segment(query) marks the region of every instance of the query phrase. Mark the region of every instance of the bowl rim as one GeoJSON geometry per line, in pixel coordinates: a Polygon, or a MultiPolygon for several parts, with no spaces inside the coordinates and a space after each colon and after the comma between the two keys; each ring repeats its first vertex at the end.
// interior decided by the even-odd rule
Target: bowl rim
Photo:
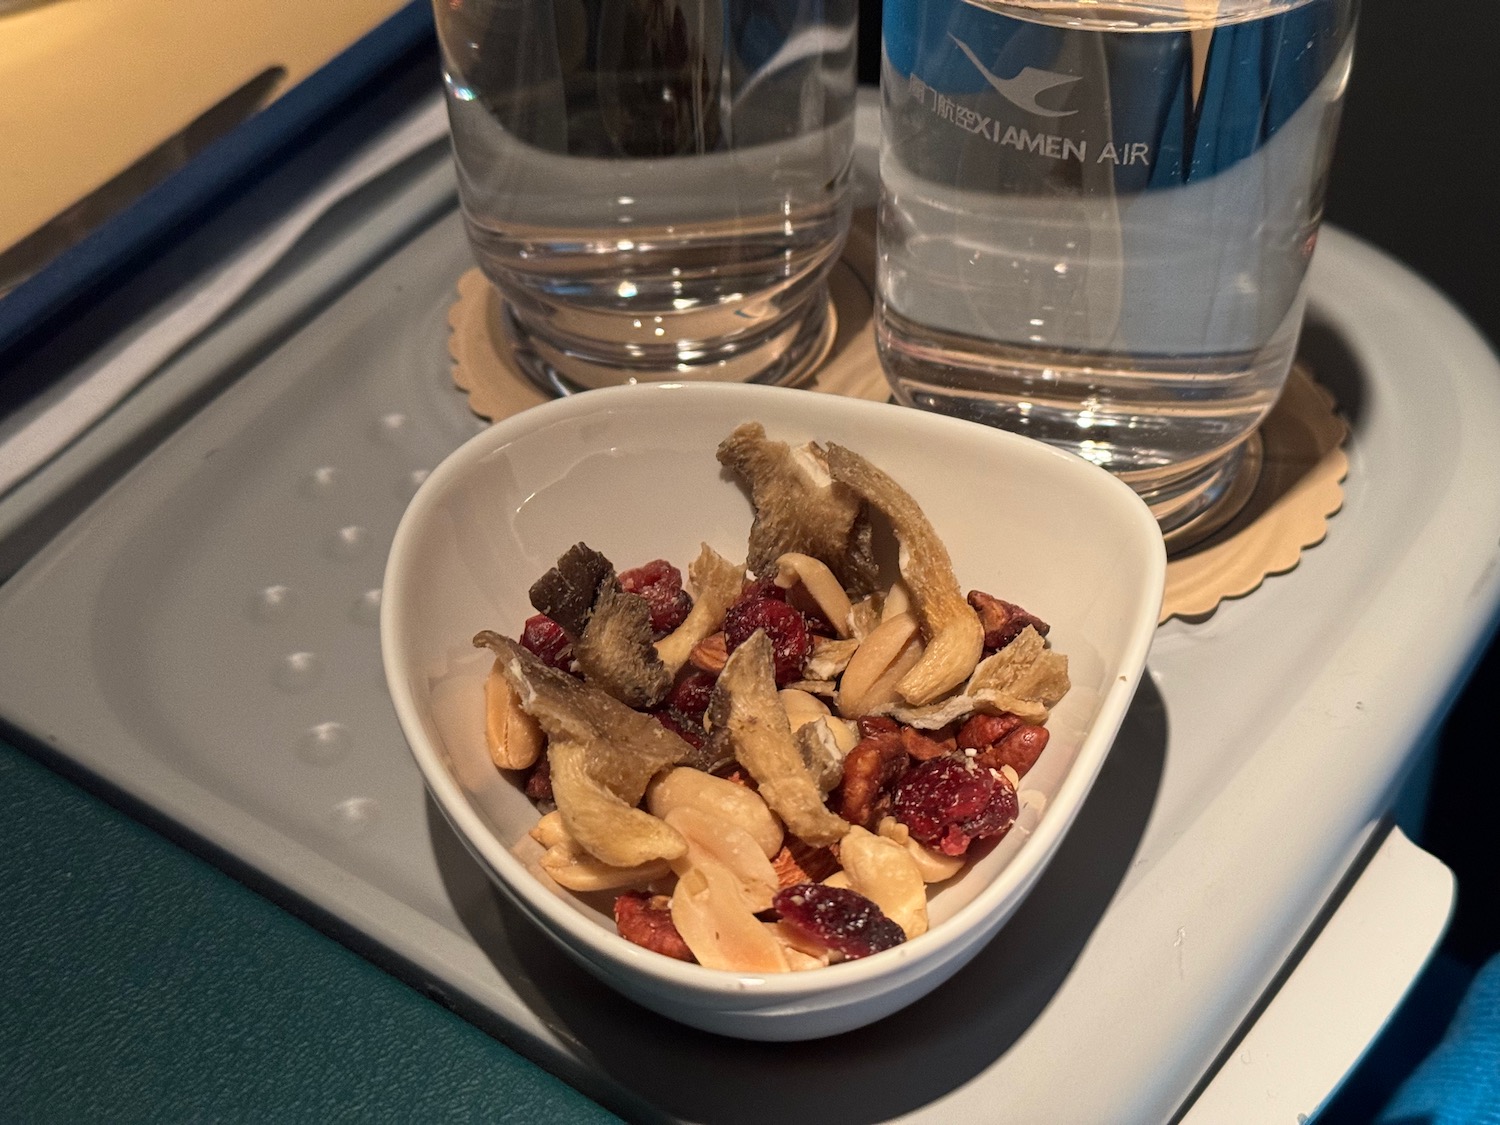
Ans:
{"type": "Polygon", "coordinates": [[[458,446],[430,472],[404,510],[393,538],[382,581],[380,620],[381,655],[387,684],[407,745],[435,802],[465,845],[522,909],[554,937],[578,943],[569,951],[596,965],[601,961],[628,967],[679,993],[752,996],[769,1003],[797,1000],[898,976],[913,962],[944,961],[963,950],[965,938],[984,933],[992,916],[997,926],[1025,898],[1025,891],[1047,866],[1096,779],[1136,691],[1156,629],[1165,580],[1166,552],[1154,516],[1130,487],[1098,466],[1033,439],[958,418],[887,403],[766,385],[727,383],[651,383],[602,388],[545,402],[490,425],[458,446]],[[661,956],[589,921],[538,880],[486,824],[425,735],[416,698],[408,690],[403,670],[407,645],[401,577],[410,571],[424,514],[477,463],[538,428],[603,412],[649,406],[655,413],[702,400],[723,399],[727,405],[786,399],[799,395],[812,429],[818,412],[863,416],[936,432],[983,434],[1001,447],[1086,481],[1127,511],[1143,545],[1156,542],[1144,559],[1147,595],[1136,608],[1119,661],[1123,670],[1101,694],[1097,711],[1046,811],[1015,857],[951,917],[919,937],[872,956],[799,973],[765,974],[716,969],[661,956]]]}

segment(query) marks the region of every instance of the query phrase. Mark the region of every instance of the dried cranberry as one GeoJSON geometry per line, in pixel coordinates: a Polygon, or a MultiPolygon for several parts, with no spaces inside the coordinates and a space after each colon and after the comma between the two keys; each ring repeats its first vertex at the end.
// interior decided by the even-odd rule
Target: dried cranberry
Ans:
{"type": "Polygon", "coordinates": [[[650,609],[650,620],[654,638],[659,639],[676,629],[692,610],[692,600],[683,587],[681,571],[665,560],[658,559],[618,574],[618,581],[623,590],[644,597],[650,609]]]}
{"type": "Polygon", "coordinates": [[[744,584],[737,600],[742,601],[758,597],[768,598],[779,601],[787,601],[787,590],[777,585],[772,577],[765,577],[747,580],[744,584]]]}
{"type": "Polygon", "coordinates": [[[1002,776],[992,774],[995,784],[990,800],[982,811],[959,824],[949,826],[938,848],[946,854],[960,855],[965,853],[971,841],[1004,835],[1015,821],[1020,809],[1016,792],[1002,776]]]}
{"type": "Polygon", "coordinates": [[[815,883],[803,883],[782,889],[774,895],[773,904],[782,921],[810,940],[841,954],[847,959],[861,958],[903,943],[907,939],[900,926],[885,915],[874,902],[852,890],[815,883]]]}
{"type": "Polygon", "coordinates": [[[811,646],[811,638],[803,615],[787,603],[764,597],[753,597],[735,602],[726,613],[723,626],[727,650],[731,653],[757,630],[764,630],[772,644],[776,683],[781,686],[799,679],[811,646]]]}
{"type": "Polygon", "coordinates": [[[1003,833],[1014,820],[1018,806],[1010,784],[991,770],[946,757],[918,763],[906,772],[896,786],[893,801],[893,813],[919,842],[950,855],[964,855],[971,840],[1003,833]]]}
{"type": "Polygon", "coordinates": [[[717,677],[713,674],[700,670],[692,669],[678,679],[664,701],[664,706],[689,715],[700,716],[706,711],[717,677]]]}
{"type": "Polygon", "coordinates": [[[527,776],[524,787],[525,796],[537,802],[550,802],[554,800],[554,796],[551,777],[550,758],[544,753],[537,761],[527,776]]]}
{"type": "Polygon", "coordinates": [[[673,922],[670,910],[670,899],[662,895],[650,895],[635,890],[620,894],[615,900],[613,912],[619,934],[633,943],[672,958],[695,963],[695,958],[673,922]]]}
{"type": "Polygon", "coordinates": [[[701,749],[707,741],[707,733],[698,717],[670,707],[663,707],[649,713],[661,724],[678,735],[695,749],[701,749]]]}
{"type": "Polygon", "coordinates": [[[573,657],[570,641],[560,625],[545,614],[537,614],[527,619],[524,624],[519,643],[549,666],[565,672],[571,672],[573,657]]]}

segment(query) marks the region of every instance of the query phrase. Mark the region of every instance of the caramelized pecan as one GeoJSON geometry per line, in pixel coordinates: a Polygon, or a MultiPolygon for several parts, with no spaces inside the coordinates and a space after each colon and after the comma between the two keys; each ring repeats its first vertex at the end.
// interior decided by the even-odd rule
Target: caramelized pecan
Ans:
{"type": "Polygon", "coordinates": [[[864,737],[845,758],[843,779],[835,794],[836,806],[841,816],[850,823],[869,828],[890,808],[890,789],[906,770],[910,760],[901,735],[898,731],[884,731],[864,737]]]}
{"type": "Polygon", "coordinates": [[[1046,636],[1050,628],[1048,624],[1028,613],[1022,607],[977,590],[971,590],[967,596],[967,602],[978,614],[984,630],[984,647],[986,651],[996,651],[1003,648],[1016,638],[1029,624],[1042,636],[1046,636]]]}
{"type": "Polygon", "coordinates": [[[918,761],[924,761],[933,758],[952,754],[957,746],[954,723],[936,730],[927,731],[908,726],[901,726],[899,732],[903,746],[910,757],[918,761]]]}
{"type": "Polygon", "coordinates": [[[1004,766],[1010,766],[1018,776],[1024,776],[1032,767],[1046,746],[1050,736],[1046,727],[1023,723],[989,747],[980,751],[974,760],[979,764],[997,770],[1004,766]]]}
{"type": "Polygon", "coordinates": [[[810,882],[821,882],[839,869],[839,862],[828,847],[815,848],[790,835],[781,849],[771,860],[781,887],[785,887],[810,882]]]}
{"type": "Polygon", "coordinates": [[[986,750],[1022,725],[1024,720],[1009,711],[996,715],[978,713],[972,716],[963,723],[957,732],[956,741],[957,748],[962,749],[986,750]]]}
{"type": "Polygon", "coordinates": [[[625,938],[633,943],[666,956],[689,962],[697,961],[674,924],[670,909],[670,897],[663,895],[650,895],[644,892],[630,891],[616,897],[613,912],[618,931],[625,938]]]}

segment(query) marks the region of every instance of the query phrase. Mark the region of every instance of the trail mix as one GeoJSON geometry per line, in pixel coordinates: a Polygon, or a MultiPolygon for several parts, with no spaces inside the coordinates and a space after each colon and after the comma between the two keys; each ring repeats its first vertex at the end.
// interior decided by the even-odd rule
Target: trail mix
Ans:
{"type": "Polygon", "coordinates": [[[943,544],[914,500],[882,470],[838,444],[791,447],[747,422],[721,442],[717,458],[747,484],[755,511],[744,562],[726,559],[705,544],[686,575],[661,558],[623,571],[583,543],[570,548],[528,591],[535,610],[515,640],[487,630],[473,640],[497,656],[485,688],[486,737],[494,764],[517,775],[544,813],[531,835],[542,848],[540,871],[570,891],[609,893],[620,935],[665,956],[744,973],[799,970],[867,956],[918,936],[928,929],[927,887],[955,877],[975,851],[1004,837],[1018,819],[1018,784],[1047,746],[1046,717],[1069,688],[1066,658],[1046,646],[1047,624],[1013,604],[976,589],[963,594],[943,544]],[[882,586],[872,550],[871,510],[886,518],[900,545],[900,579],[882,586]]]}

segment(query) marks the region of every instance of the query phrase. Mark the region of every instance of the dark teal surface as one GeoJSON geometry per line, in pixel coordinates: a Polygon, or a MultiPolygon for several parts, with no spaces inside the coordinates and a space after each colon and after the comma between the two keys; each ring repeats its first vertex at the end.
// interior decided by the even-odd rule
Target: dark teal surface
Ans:
{"type": "Polygon", "coordinates": [[[495,1040],[220,871],[0,741],[0,1120],[9,1122],[252,1121],[482,1121],[538,1123],[616,1121],[613,1115],[495,1040]]]}

